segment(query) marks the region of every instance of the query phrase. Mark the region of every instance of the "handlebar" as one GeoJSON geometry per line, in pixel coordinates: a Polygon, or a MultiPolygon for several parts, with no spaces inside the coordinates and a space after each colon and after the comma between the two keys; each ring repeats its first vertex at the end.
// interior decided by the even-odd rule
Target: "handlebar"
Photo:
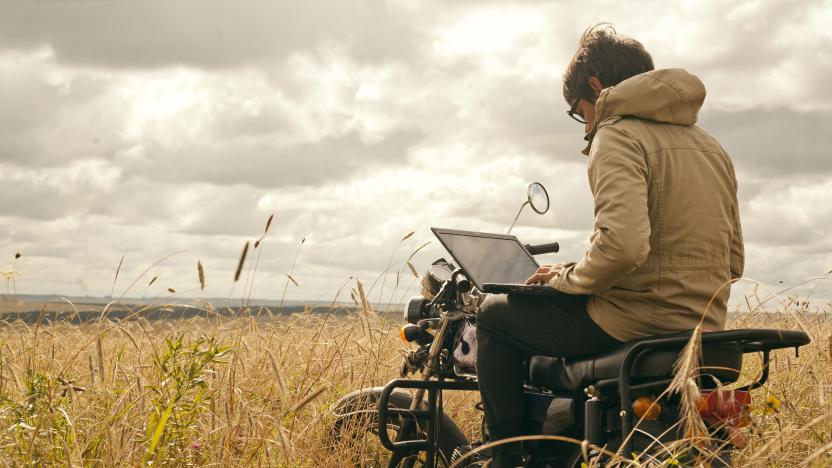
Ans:
{"type": "Polygon", "coordinates": [[[538,255],[550,253],[557,253],[559,250],[559,243],[555,242],[551,243],[535,245],[525,244],[524,246],[528,252],[532,255],[538,255]]]}

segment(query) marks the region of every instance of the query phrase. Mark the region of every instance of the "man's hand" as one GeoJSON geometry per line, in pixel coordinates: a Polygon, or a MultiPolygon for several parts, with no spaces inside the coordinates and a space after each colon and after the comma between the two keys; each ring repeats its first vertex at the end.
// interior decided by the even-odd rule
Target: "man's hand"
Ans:
{"type": "Polygon", "coordinates": [[[544,265],[539,267],[535,274],[526,280],[525,284],[530,285],[547,285],[551,279],[559,275],[565,267],[572,263],[559,263],[552,265],[544,265]]]}

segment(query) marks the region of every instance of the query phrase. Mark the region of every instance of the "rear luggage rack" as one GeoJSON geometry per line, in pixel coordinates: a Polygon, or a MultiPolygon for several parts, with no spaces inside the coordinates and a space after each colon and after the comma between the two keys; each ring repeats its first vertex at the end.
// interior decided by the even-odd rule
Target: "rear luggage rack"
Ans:
{"type": "MultiPolygon", "coordinates": [[[[792,348],[799,357],[799,347],[808,344],[811,340],[805,332],[792,330],[762,329],[741,329],[710,332],[703,332],[701,339],[703,345],[707,343],[739,343],[744,354],[762,352],[762,371],[757,380],[737,390],[748,391],[762,386],[768,379],[769,372],[770,350],[792,348]]],[[[647,351],[666,349],[682,349],[690,340],[692,332],[668,337],[659,337],[639,342],[630,349],[622,363],[618,381],[618,385],[621,407],[622,453],[629,454],[632,448],[631,433],[633,429],[631,411],[627,410],[631,397],[632,391],[653,387],[657,387],[668,384],[671,380],[665,380],[631,385],[631,372],[633,364],[638,356],[647,351]]],[[[598,387],[615,384],[615,380],[598,381],[598,387]]]]}

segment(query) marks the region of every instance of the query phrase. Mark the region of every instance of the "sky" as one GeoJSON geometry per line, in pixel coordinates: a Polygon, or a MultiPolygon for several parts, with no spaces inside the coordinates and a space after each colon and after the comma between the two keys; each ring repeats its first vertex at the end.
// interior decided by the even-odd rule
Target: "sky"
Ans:
{"type": "Polygon", "coordinates": [[[444,253],[429,231],[430,226],[504,233],[523,200],[528,182],[543,182],[552,198],[551,211],[541,216],[526,210],[513,231],[523,242],[560,242],[562,249],[542,262],[578,260],[588,247],[593,207],[587,183],[582,126],[568,118],[561,90],[563,72],[585,27],[600,21],[612,22],[619,33],[641,40],[659,68],[684,68],[702,78],[708,94],[698,123],[717,137],[735,160],[746,249],[746,276],[777,288],[825,275],[832,267],[832,87],[832,1],[523,1],[507,2],[387,0],[221,1],[0,0],[0,271],[15,269],[17,293],[142,297],[263,297],[327,301],[361,281],[373,300],[396,301],[419,291],[406,259],[428,241],[410,260],[419,273],[444,253]],[[259,240],[271,213],[275,219],[258,249],[251,250],[239,282],[232,281],[244,243],[259,240]],[[205,290],[199,288],[197,260],[205,267],[205,290]]]}

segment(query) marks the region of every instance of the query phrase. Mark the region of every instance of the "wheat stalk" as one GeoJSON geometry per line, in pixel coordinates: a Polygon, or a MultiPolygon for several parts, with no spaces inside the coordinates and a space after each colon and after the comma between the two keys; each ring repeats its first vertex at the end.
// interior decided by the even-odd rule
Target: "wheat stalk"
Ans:
{"type": "Polygon", "coordinates": [[[691,437],[701,437],[707,435],[707,428],[697,409],[697,402],[701,394],[697,381],[701,364],[702,343],[701,338],[701,324],[695,327],[688,342],[674,365],[674,377],[667,389],[668,393],[679,393],[681,398],[680,411],[686,431],[691,437]]]}

